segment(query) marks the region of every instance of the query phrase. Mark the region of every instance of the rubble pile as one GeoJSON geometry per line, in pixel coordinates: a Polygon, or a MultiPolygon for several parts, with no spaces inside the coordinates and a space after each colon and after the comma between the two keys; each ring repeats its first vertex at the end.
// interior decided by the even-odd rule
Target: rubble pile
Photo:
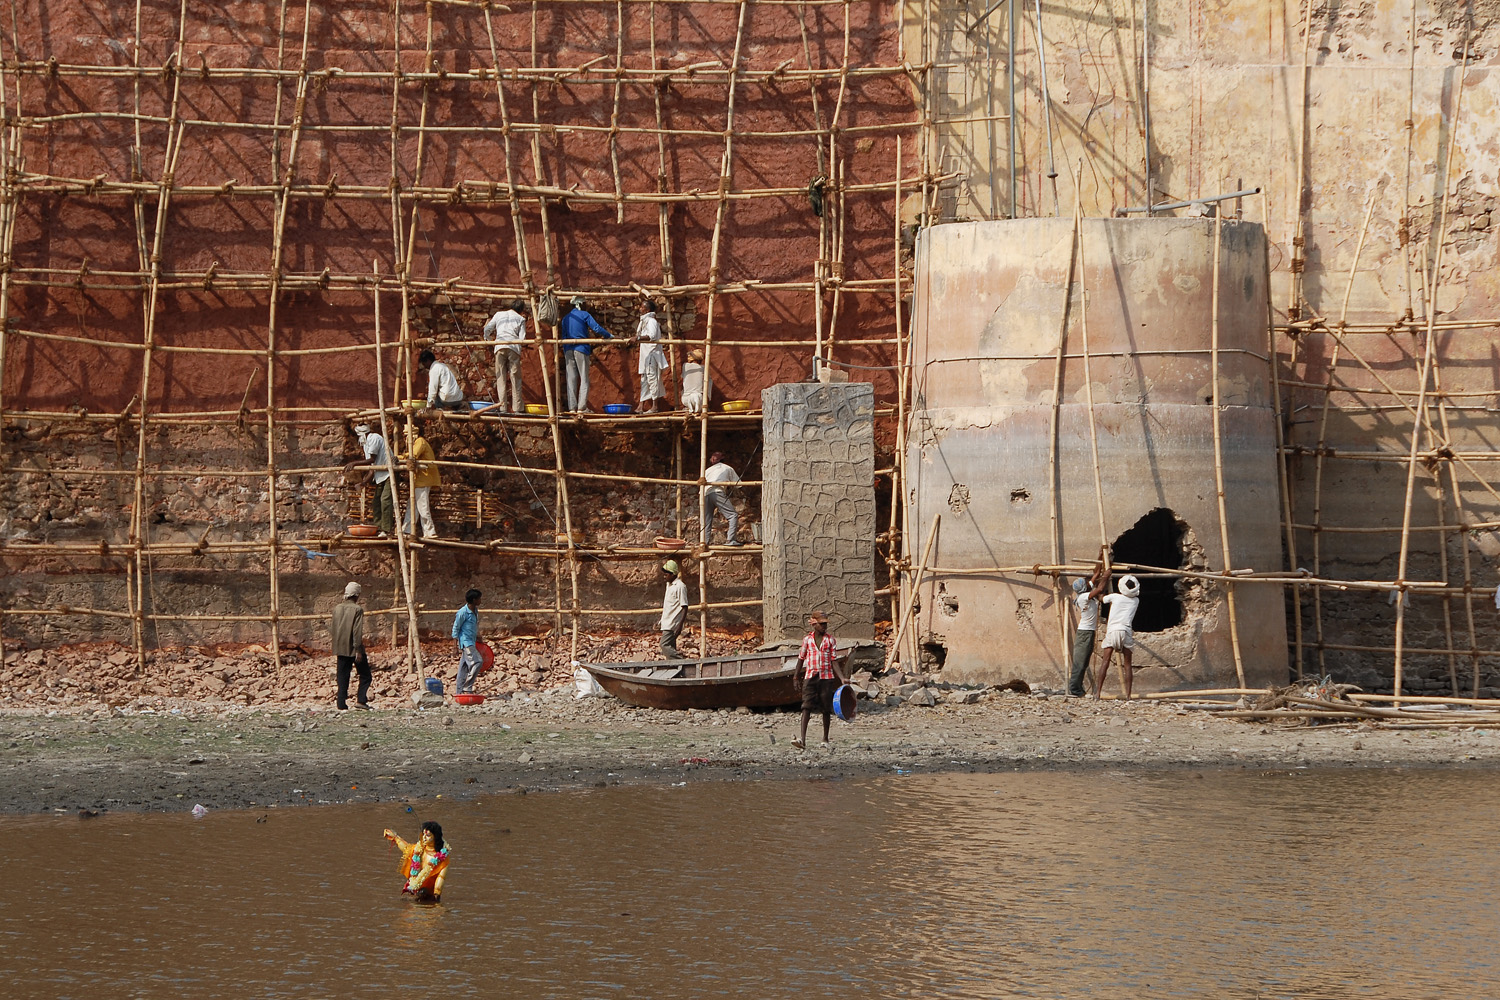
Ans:
{"type": "MultiPolygon", "coordinates": [[[[140,671],[134,649],[114,641],[36,649],[17,649],[7,641],[0,671],[0,708],[35,708],[167,702],[249,705],[331,703],[336,685],[336,657],[295,644],[282,644],[279,669],[267,645],[225,644],[180,647],[147,652],[147,670],[140,671]]],[[[571,683],[573,666],[567,636],[484,636],[495,650],[495,668],[478,679],[475,691],[487,695],[546,690],[571,683]]],[[[579,659],[612,662],[659,659],[657,634],[584,635],[579,646],[579,659]]],[[[373,672],[371,701],[404,698],[418,687],[419,679],[404,664],[405,648],[369,647],[373,672]]],[[[424,675],[441,678],[450,689],[456,673],[458,656],[451,641],[423,639],[424,675]]],[[[708,655],[721,655],[755,647],[754,633],[709,631],[708,655]]],[[[696,651],[696,632],[681,639],[684,651],[696,651]]]]}

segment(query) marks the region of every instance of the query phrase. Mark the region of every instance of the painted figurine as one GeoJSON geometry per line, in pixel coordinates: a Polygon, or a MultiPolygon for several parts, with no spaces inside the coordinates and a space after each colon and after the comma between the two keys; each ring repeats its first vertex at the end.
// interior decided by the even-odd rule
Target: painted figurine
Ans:
{"type": "Polygon", "coordinates": [[[451,846],[444,840],[440,824],[430,821],[423,824],[418,841],[414,843],[405,842],[389,828],[384,831],[385,838],[395,844],[402,853],[401,873],[406,879],[401,892],[415,896],[418,902],[439,903],[450,858],[451,846]]]}

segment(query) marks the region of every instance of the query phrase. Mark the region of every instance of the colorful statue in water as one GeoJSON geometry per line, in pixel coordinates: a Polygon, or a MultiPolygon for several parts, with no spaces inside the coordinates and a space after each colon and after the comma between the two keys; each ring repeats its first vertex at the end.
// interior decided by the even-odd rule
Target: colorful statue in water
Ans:
{"type": "Polygon", "coordinates": [[[414,843],[405,842],[389,828],[384,831],[385,838],[395,844],[402,853],[401,872],[406,881],[401,892],[414,895],[418,902],[439,903],[450,858],[450,845],[444,840],[441,827],[438,823],[429,821],[423,824],[418,841],[414,843]]]}

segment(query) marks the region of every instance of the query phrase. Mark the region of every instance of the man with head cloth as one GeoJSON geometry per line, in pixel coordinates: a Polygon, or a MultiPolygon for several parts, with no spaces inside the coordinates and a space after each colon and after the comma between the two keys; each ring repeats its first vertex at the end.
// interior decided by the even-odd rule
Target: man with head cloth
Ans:
{"type": "Polygon", "coordinates": [[[362,423],[354,427],[364,458],[351,463],[345,469],[368,468],[366,481],[373,482],[375,489],[372,519],[379,528],[380,537],[387,537],[395,532],[393,485],[390,479],[390,454],[385,438],[368,424],[362,423]]]}

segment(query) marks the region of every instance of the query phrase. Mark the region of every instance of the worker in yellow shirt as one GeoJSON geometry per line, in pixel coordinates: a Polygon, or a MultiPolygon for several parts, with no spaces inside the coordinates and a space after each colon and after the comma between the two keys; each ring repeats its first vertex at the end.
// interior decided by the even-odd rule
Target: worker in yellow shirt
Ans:
{"type": "Polygon", "coordinates": [[[435,539],[437,533],[431,509],[431,488],[441,484],[440,473],[432,447],[422,434],[422,417],[413,414],[412,425],[415,436],[412,449],[412,459],[415,463],[412,496],[403,530],[409,535],[413,533],[413,511],[420,516],[423,536],[435,539]]]}

